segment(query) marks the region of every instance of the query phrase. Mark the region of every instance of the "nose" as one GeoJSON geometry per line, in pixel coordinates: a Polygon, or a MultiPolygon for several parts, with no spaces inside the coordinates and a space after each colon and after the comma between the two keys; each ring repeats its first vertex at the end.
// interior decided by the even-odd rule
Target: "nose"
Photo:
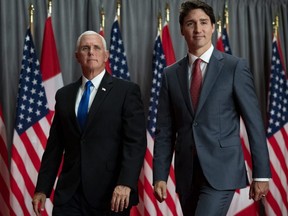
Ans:
{"type": "Polygon", "coordinates": [[[195,26],[194,31],[196,32],[200,32],[201,27],[200,24],[196,23],[195,22],[195,26]]]}

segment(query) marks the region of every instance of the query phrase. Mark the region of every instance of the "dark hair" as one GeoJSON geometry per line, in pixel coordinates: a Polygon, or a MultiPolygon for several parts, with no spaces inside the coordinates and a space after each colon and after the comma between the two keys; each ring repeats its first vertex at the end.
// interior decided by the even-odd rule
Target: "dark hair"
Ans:
{"type": "Polygon", "coordinates": [[[189,1],[183,2],[181,5],[179,18],[179,22],[182,27],[184,20],[184,19],[188,14],[191,10],[197,9],[201,9],[208,15],[210,19],[212,24],[215,24],[216,21],[215,16],[213,10],[213,9],[211,6],[204,2],[199,0],[191,0],[189,1]]]}

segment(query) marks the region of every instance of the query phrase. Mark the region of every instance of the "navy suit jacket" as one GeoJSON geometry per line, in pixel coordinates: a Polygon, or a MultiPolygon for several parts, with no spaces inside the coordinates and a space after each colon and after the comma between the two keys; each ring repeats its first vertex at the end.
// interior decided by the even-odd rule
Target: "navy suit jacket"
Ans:
{"type": "Polygon", "coordinates": [[[133,83],[115,78],[105,73],[89,112],[87,122],[82,132],[80,128],[75,112],[75,105],[77,93],[81,84],[81,78],[76,82],[61,88],[56,94],[55,116],[51,127],[47,145],[42,160],[36,188],[36,192],[44,192],[49,198],[56,177],[63,153],[64,153],[63,167],[56,187],[54,205],[60,205],[68,201],[73,195],[81,182],[85,197],[90,204],[96,208],[101,209],[110,209],[110,204],[113,191],[116,185],[122,185],[129,186],[132,190],[130,197],[130,205],[138,204],[137,187],[138,178],[142,166],[146,149],[146,131],[144,111],[139,86],[133,83]]]}
{"type": "Polygon", "coordinates": [[[204,79],[196,113],[193,109],[189,92],[188,77],[188,57],[184,58],[173,65],[165,69],[163,76],[159,102],[156,133],[154,151],[154,182],[158,180],[162,180],[166,181],[169,174],[169,169],[173,153],[173,149],[175,149],[175,165],[176,191],[181,194],[191,191],[193,171],[193,148],[196,148],[197,153],[204,175],[211,186],[218,190],[228,190],[246,187],[248,182],[240,138],[240,115],[243,119],[248,133],[253,165],[253,178],[270,178],[269,158],[263,122],[254,88],[253,77],[247,66],[246,61],[218,51],[214,50],[210,59],[204,79]]]}

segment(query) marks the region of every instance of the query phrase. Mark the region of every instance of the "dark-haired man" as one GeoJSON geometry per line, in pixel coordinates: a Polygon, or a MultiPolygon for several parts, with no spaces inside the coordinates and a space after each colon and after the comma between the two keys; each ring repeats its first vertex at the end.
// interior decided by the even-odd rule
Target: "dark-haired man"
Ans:
{"type": "Polygon", "coordinates": [[[240,137],[240,116],[243,118],[248,134],[253,166],[252,180],[249,197],[257,201],[264,197],[268,191],[271,174],[269,166],[269,158],[263,122],[254,88],[253,78],[245,60],[218,51],[213,47],[211,38],[215,28],[215,18],[213,10],[209,5],[201,1],[189,1],[182,3],[179,18],[181,33],[185,38],[188,49],[188,55],[171,66],[165,69],[162,80],[159,102],[154,152],[154,189],[156,198],[161,202],[166,199],[166,184],[173,153],[175,149],[175,164],[176,190],[179,195],[182,210],[185,216],[195,215],[200,216],[225,216],[228,210],[236,189],[243,188],[249,184],[245,167],[240,137]]]}

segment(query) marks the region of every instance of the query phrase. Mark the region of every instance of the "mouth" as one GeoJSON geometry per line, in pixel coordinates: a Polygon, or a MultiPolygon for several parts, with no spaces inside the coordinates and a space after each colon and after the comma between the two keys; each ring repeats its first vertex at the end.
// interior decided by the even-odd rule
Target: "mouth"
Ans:
{"type": "Polygon", "coordinates": [[[198,40],[199,40],[205,37],[203,36],[193,36],[193,39],[198,40]]]}

